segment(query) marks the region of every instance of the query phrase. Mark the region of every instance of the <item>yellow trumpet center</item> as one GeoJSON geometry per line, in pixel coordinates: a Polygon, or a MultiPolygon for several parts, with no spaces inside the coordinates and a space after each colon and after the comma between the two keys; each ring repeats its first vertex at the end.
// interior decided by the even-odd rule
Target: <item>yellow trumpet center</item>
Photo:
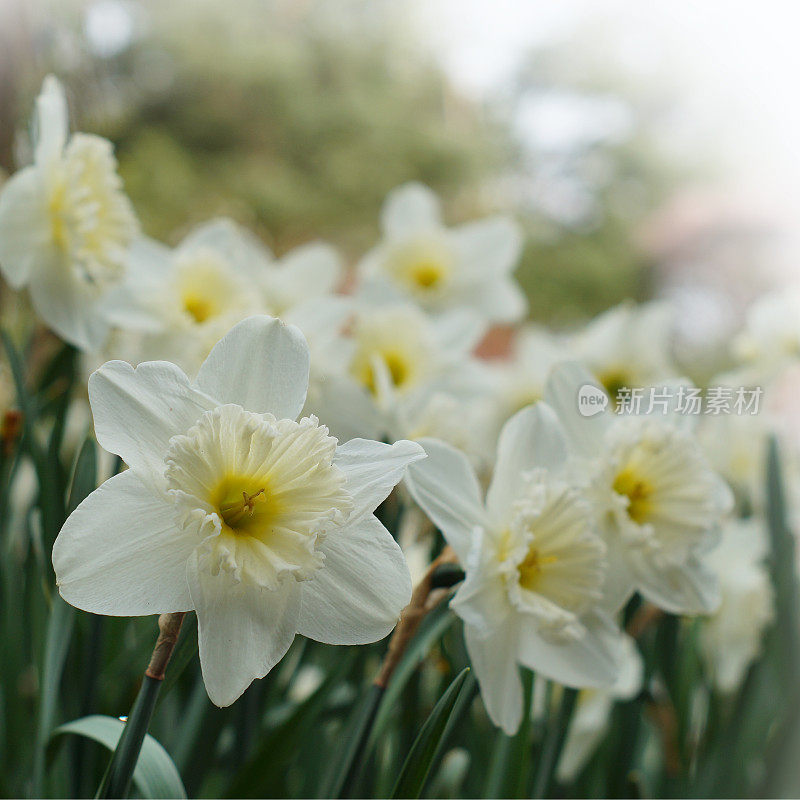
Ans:
{"type": "Polygon", "coordinates": [[[645,522],[652,509],[653,486],[629,468],[625,468],[616,476],[613,486],[614,492],[627,497],[629,501],[627,511],[629,516],[634,522],[641,524],[645,522]]]}
{"type": "Polygon", "coordinates": [[[530,591],[535,591],[540,579],[542,572],[544,566],[558,562],[558,557],[554,555],[546,556],[542,556],[536,548],[532,547],[523,560],[518,566],[519,582],[521,587],[530,591]]]}
{"type": "Polygon", "coordinates": [[[263,476],[259,478],[242,475],[226,475],[210,493],[209,500],[212,506],[216,509],[226,528],[234,534],[253,536],[262,539],[268,537],[281,510],[274,494],[268,494],[268,488],[263,476]]]}
{"type": "Polygon", "coordinates": [[[204,322],[214,314],[214,308],[210,299],[196,294],[189,293],[183,297],[184,310],[198,323],[204,322]]]}
{"type": "Polygon", "coordinates": [[[446,276],[447,271],[442,263],[432,260],[424,260],[414,264],[409,271],[409,276],[414,284],[421,289],[434,289],[443,281],[446,276]]]}

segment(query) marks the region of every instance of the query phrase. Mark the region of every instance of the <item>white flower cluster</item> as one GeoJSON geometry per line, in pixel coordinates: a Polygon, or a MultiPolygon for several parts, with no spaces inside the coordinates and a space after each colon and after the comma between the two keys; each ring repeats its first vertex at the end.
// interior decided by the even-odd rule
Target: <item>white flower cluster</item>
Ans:
{"type": "MultiPolygon", "coordinates": [[[[522,323],[527,302],[512,276],[523,244],[519,228],[505,216],[447,228],[434,193],[416,182],[391,191],[382,210],[382,240],[348,273],[333,247],[315,241],[276,259],[257,238],[229,220],[211,220],[172,249],[143,237],[122,187],[108,141],[81,134],[68,136],[65,94],[49,77],[36,104],[34,163],[11,178],[0,191],[0,269],[12,288],[27,288],[39,318],[95,364],[110,358],[88,381],[97,441],[130,467],[104,483],[68,518],[52,555],[61,595],[72,604],[97,613],[131,615],[197,610],[203,675],[214,703],[229,704],[282,657],[297,632],[326,643],[373,642],[390,631],[410,596],[411,578],[399,546],[372,513],[407,472],[406,520],[428,515],[457,555],[467,575],[451,604],[464,623],[466,643],[490,718],[511,735],[523,715],[520,664],[564,685],[595,690],[584,738],[603,723],[613,697],[635,694],[642,682],[635,647],[621,628],[621,610],[635,593],[669,614],[710,615],[701,632],[709,669],[722,691],[735,687],[756,652],[773,603],[763,565],[759,455],[748,438],[763,421],[757,416],[695,419],[670,407],[660,414],[613,412],[621,390],[673,383],[685,387],[670,353],[671,310],[664,304],[618,306],[574,334],[560,335],[522,323]],[[497,323],[517,326],[506,358],[478,359],[475,348],[497,323]],[[579,414],[577,394],[589,384],[610,400],[602,414],[579,414]]],[[[758,352],[783,359],[798,355],[797,311],[757,312],[736,347],[751,367],[758,352]]],[[[582,760],[572,752],[561,769],[582,760]]]]}

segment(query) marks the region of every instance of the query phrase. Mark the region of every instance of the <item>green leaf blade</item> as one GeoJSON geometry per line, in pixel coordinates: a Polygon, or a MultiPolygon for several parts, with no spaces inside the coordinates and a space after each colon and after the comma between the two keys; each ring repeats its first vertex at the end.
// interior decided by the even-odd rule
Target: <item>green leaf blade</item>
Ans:
{"type": "MultiPolygon", "coordinates": [[[[449,732],[459,715],[459,699],[467,694],[465,686],[468,676],[471,677],[469,668],[465,668],[453,681],[439,700],[423,726],[413,744],[399,775],[391,796],[395,798],[418,798],[421,794],[435,760],[440,751],[449,732]]],[[[470,680],[469,689],[474,685],[474,678],[470,680]]]]}
{"type": "MultiPolygon", "coordinates": [[[[169,755],[160,743],[148,734],[145,738],[143,746],[133,774],[133,780],[143,797],[153,800],[161,800],[165,798],[186,798],[186,792],[179,774],[169,755]]],[[[124,723],[116,718],[100,715],[92,715],[62,725],[53,732],[53,737],[71,734],[82,736],[101,744],[113,752],[116,748],[124,728],[124,723]]]]}

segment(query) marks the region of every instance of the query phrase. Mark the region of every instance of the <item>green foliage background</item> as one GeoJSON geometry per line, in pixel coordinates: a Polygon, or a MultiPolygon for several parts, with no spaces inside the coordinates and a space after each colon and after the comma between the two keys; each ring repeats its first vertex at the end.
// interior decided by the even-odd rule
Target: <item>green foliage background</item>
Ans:
{"type": "Polygon", "coordinates": [[[587,62],[581,70],[581,52],[564,46],[533,53],[505,95],[480,105],[455,90],[416,27],[409,3],[310,0],[306,2],[238,0],[235,10],[211,0],[136,3],[134,43],[118,54],[102,56],[93,51],[84,31],[87,1],[43,2],[37,29],[19,55],[14,84],[16,125],[21,131],[44,72],[54,70],[66,82],[76,126],[114,140],[124,181],[148,234],[174,243],[193,225],[216,215],[228,215],[254,228],[278,253],[312,237],[331,240],[353,261],[377,239],[379,206],[388,190],[407,180],[420,180],[442,194],[449,222],[460,222],[497,210],[515,214],[529,232],[518,275],[530,298],[533,319],[564,325],[591,316],[626,298],[645,299],[650,295],[649,265],[636,240],[636,230],[684,174],[653,147],[652,135],[671,100],[667,92],[660,95],[587,62]],[[512,122],[523,99],[555,92],[577,99],[616,96],[628,106],[634,123],[622,141],[592,141],[580,144],[566,163],[567,177],[585,177],[599,161],[607,177],[590,189],[597,211],[588,223],[564,224],[543,213],[531,191],[534,174],[550,157],[525,143],[512,122]]]}

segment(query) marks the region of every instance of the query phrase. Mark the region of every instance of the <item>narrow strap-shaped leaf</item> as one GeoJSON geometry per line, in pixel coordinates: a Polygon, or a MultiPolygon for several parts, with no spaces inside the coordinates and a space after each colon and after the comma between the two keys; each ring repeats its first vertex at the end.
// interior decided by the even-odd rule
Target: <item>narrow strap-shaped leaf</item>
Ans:
{"type": "Polygon", "coordinates": [[[279,772],[265,768],[266,764],[286,764],[298,751],[299,747],[328,703],[332,692],[340,683],[347,672],[352,666],[355,652],[351,650],[343,654],[337,666],[326,678],[316,691],[294,710],[292,714],[277,727],[261,738],[260,745],[243,767],[239,769],[225,795],[229,797],[260,796],[275,796],[275,789],[268,783],[275,780],[279,772]]]}
{"type": "Polygon", "coordinates": [[[42,796],[42,784],[44,777],[45,750],[54,722],[62,672],[74,626],[75,610],[59,597],[55,595],[48,621],[42,675],[42,681],[32,779],[32,797],[42,796]]]}
{"type": "MultiPolygon", "coordinates": [[[[34,797],[42,794],[42,782],[44,775],[45,749],[55,720],[56,707],[61,677],[74,626],[75,610],[57,596],[53,600],[47,631],[37,732],[36,751],[34,757],[32,786],[34,797]]],[[[94,443],[88,439],[83,444],[75,462],[69,495],[68,507],[71,512],[95,487],[96,475],[96,457],[94,443]]]]}
{"type": "Polygon", "coordinates": [[[353,790],[366,754],[367,744],[383,693],[385,689],[373,683],[353,711],[342,733],[342,743],[336,757],[331,762],[331,772],[324,783],[320,797],[344,798],[353,796],[353,790]]]}
{"type": "Polygon", "coordinates": [[[381,699],[368,746],[381,735],[400,696],[410,677],[423,661],[435,643],[439,641],[448,629],[454,624],[456,617],[450,610],[447,603],[442,603],[426,616],[408,647],[403,657],[395,670],[381,699]]]}
{"type": "MultiPolygon", "coordinates": [[[[179,774],[169,755],[159,742],[151,736],[147,734],[133,773],[133,782],[143,797],[156,799],[165,798],[186,798],[186,793],[179,774]]],[[[99,715],[91,715],[71,722],[61,726],[53,732],[53,737],[68,734],[74,734],[94,740],[112,751],[116,749],[125,726],[121,720],[111,717],[99,715]]]]}
{"type": "Polygon", "coordinates": [[[151,719],[160,687],[161,681],[145,675],[134,705],[125,724],[105,775],[97,793],[98,798],[123,798],[127,796],[139,758],[151,719]]]}
{"type": "Polygon", "coordinates": [[[510,758],[512,738],[498,728],[495,732],[495,743],[489,764],[482,796],[489,798],[503,796],[503,785],[508,774],[508,765],[510,758]]]}
{"type": "MultiPolygon", "coordinates": [[[[421,794],[435,760],[440,751],[447,736],[458,716],[457,709],[457,702],[464,692],[465,684],[470,673],[469,668],[465,668],[453,681],[437,703],[418,734],[404,763],[391,796],[395,798],[418,798],[421,794]]],[[[475,683],[473,678],[469,683],[475,683]]]]}
{"type": "Polygon", "coordinates": [[[71,514],[75,509],[96,487],[97,476],[96,453],[96,446],[92,438],[87,437],[84,441],[78,454],[73,468],[67,505],[67,513],[71,514]]]}
{"type": "Polygon", "coordinates": [[[39,444],[34,433],[33,424],[37,414],[36,402],[29,392],[26,383],[22,361],[11,338],[6,331],[0,332],[7,355],[16,391],[18,404],[23,414],[24,447],[31,456],[36,470],[39,486],[39,503],[42,515],[42,524],[46,541],[52,543],[66,518],[63,485],[59,483],[57,460],[48,457],[39,444]]]}
{"type": "Polygon", "coordinates": [[[532,714],[534,679],[534,673],[529,669],[523,667],[521,676],[523,687],[523,715],[518,731],[510,740],[507,768],[505,774],[505,786],[496,794],[506,797],[527,797],[528,793],[531,764],[531,750],[533,745],[532,726],[532,714]]]}
{"type": "Polygon", "coordinates": [[[800,653],[799,609],[798,584],[795,568],[795,541],[789,526],[780,458],[777,442],[774,437],[769,440],[767,459],[767,518],[771,548],[769,563],[773,584],[775,588],[776,622],[783,645],[783,669],[787,681],[794,680],[800,653]]]}
{"type": "Polygon", "coordinates": [[[564,687],[558,711],[547,730],[535,774],[533,793],[533,798],[544,798],[549,796],[553,778],[568,732],[579,693],[576,689],[564,687]]]}

